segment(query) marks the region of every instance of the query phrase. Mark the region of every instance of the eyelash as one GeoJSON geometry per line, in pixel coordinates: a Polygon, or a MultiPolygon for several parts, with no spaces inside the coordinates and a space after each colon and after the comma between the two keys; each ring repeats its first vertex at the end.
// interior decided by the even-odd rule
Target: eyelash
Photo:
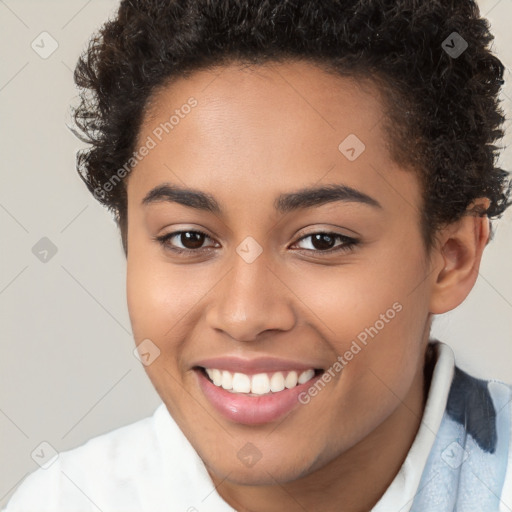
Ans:
{"type": "MultiPolygon", "coordinates": [[[[347,252],[352,250],[359,244],[359,240],[335,232],[319,231],[304,236],[297,240],[294,244],[318,234],[327,235],[339,239],[345,243],[325,251],[312,249],[301,249],[301,251],[311,252],[322,255],[323,254],[331,254],[341,252],[347,252]]],[[[207,234],[199,230],[183,230],[181,231],[177,231],[153,238],[154,240],[159,242],[165,250],[169,250],[177,254],[195,254],[206,248],[192,249],[186,249],[174,247],[169,244],[168,241],[176,236],[186,233],[200,234],[211,239],[207,234]]]]}

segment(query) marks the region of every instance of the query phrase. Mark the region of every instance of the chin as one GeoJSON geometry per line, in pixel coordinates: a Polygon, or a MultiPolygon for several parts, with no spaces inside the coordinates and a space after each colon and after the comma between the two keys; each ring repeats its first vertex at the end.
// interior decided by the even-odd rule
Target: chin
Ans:
{"type": "Polygon", "coordinates": [[[235,463],[226,461],[220,465],[218,459],[215,464],[207,466],[210,473],[214,471],[217,477],[239,485],[260,486],[268,485],[273,487],[276,483],[283,484],[294,481],[306,476],[314,470],[311,464],[308,464],[303,461],[299,464],[297,460],[287,460],[283,461],[269,460],[265,461],[263,457],[251,466],[244,467],[244,464],[237,459],[235,463]]]}
{"type": "Polygon", "coordinates": [[[308,474],[297,468],[288,468],[269,466],[271,467],[260,467],[259,469],[249,468],[243,470],[235,469],[227,476],[225,476],[226,480],[238,485],[257,486],[275,486],[276,483],[283,484],[294,481],[308,474]]]}

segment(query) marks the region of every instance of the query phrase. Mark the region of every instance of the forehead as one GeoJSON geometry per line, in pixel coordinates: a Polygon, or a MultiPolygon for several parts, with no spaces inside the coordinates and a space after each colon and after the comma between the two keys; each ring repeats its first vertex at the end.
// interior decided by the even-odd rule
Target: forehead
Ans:
{"type": "Polygon", "coordinates": [[[265,133],[272,137],[272,128],[278,125],[292,135],[303,137],[312,137],[314,132],[331,133],[338,136],[348,129],[354,132],[372,130],[382,119],[384,112],[380,91],[370,80],[356,77],[335,75],[308,61],[295,61],[282,63],[271,63],[251,66],[234,63],[192,73],[189,77],[175,80],[166,86],[158,88],[149,100],[142,130],[147,130],[165,120],[192,97],[198,100],[200,108],[194,110],[194,119],[205,128],[212,122],[210,137],[228,135],[227,124],[234,129],[230,130],[231,137],[240,125],[263,137],[265,133]],[[217,126],[224,128],[224,133],[214,130],[217,126]],[[298,117],[305,122],[297,125],[298,117]]]}
{"type": "Polygon", "coordinates": [[[400,168],[390,157],[387,134],[383,130],[384,105],[377,86],[356,78],[335,76],[308,62],[283,63],[246,67],[236,64],[196,72],[159,89],[152,97],[140,131],[137,146],[141,146],[151,138],[155,144],[147,156],[138,163],[129,181],[133,183],[129,195],[137,195],[139,201],[148,189],[164,182],[172,182],[193,188],[229,193],[250,190],[253,197],[265,198],[269,192],[309,186],[315,183],[343,183],[375,196],[390,193],[389,201],[400,196],[392,193],[394,180],[401,180],[402,191],[414,203],[418,198],[415,175],[400,168]]]}

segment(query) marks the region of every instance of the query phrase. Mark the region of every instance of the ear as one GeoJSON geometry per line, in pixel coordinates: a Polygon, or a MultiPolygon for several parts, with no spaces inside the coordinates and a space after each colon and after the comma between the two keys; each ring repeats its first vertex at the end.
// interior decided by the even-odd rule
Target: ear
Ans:
{"type": "Polygon", "coordinates": [[[433,275],[432,290],[430,304],[430,312],[434,314],[442,314],[455,308],[463,302],[473,287],[477,278],[483,251],[489,239],[489,220],[487,216],[478,216],[477,212],[488,208],[489,202],[488,198],[480,198],[472,203],[462,218],[440,230],[437,236],[437,243],[431,260],[436,269],[433,275]]]}

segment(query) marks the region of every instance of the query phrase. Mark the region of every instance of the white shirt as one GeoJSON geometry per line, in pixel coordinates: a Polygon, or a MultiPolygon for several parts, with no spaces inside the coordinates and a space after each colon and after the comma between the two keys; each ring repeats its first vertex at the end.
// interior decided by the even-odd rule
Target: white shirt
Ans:
{"type": "MultiPolygon", "coordinates": [[[[234,511],[218,494],[202,461],[162,403],[151,416],[94,438],[76,448],[61,453],[47,469],[40,468],[25,478],[12,497],[4,512],[89,512],[140,511],[224,512],[234,511]]],[[[457,449],[443,446],[451,439],[451,429],[465,429],[448,417],[446,411],[450,388],[455,371],[453,350],[445,343],[437,342],[437,358],[421,425],[399,472],[371,512],[421,512],[431,510],[438,512],[455,510],[452,504],[459,503],[457,496],[474,492],[463,488],[454,489],[444,488],[452,477],[457,482],[461,482],[460,470],[468,464],[455,469],[447,456],[457,455],[457,449]],[[449,462],[436,466],[441,458],[449,462]]],[[[496,398],[496,393],[491,393],[496,408],[501,407],[500,413],[506,434],[499,434],[500,448],[498,455],[481,452],[487,457],[498,457],[500,461],[496,487],[502,508],[475,508],[477,512],[512,511],[512,446],[510,430],[512,387],[498,381],[480,381],[489,383],[489,390],[494,386],[501,398],[496,398]]],[[[471,448],[474,461],[477,455],[478,448],[471,448]]],[[[474,509],[466,507],[456,509],[464,512],[474,509]]],[[[497,468],[499,462],[492,462],[497,468]]]]}

